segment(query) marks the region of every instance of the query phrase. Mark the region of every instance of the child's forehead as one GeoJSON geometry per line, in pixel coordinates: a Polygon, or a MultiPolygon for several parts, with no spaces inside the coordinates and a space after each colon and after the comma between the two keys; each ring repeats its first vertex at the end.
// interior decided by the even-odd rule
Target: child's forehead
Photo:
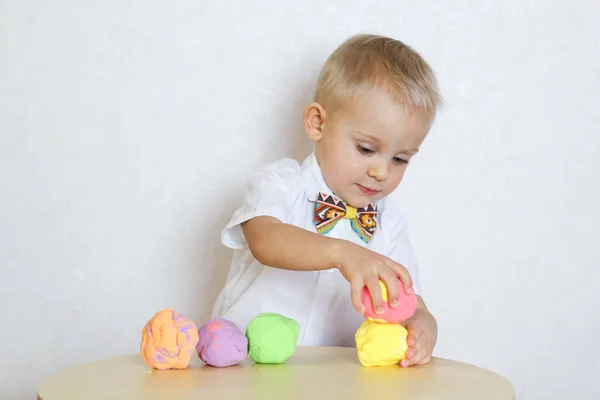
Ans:
{"type": "Polygon", "coordinates": [[[359,129],[368,130],[393,130],[397,128],[427,125],[430,125],[432,119],[429,114],[408,105],[403,104],[384,91],[371,91],[361,95],[357,95],[345,102],[340,108],[342,118],[359,129]]]}

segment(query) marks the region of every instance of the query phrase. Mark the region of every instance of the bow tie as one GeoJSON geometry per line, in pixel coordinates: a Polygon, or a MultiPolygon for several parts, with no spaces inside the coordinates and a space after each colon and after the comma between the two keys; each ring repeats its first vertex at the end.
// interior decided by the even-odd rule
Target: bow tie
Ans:
{"type": "Polygon", "coordinates": [[[333,195],[323,193],[319,193],[316,204],[315,215],[315,223],[318,234],[327,234],[337,223],[340,219],[345,218],[350,219],[351,226],[356,233],[364,242],[368,244],[375,230],[377,223],[377,207],[375,203],[371,203],[365,208],[355,208],[346,204],[340,199],[333,195]]]}

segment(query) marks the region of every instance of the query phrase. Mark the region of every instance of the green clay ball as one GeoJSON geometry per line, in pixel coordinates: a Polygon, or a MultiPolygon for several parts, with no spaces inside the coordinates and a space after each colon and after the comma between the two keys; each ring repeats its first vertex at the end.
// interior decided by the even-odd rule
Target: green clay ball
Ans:
{"type": "Polygon", "coordinates": [[[251,359],[260,364],[280,364],[284,362],[295,353],[297,339],[300,329],[299,325],[295,320],[276,313],[262,313],[253,319],[248,325],[246,332],[246,336],[248,340],[249,355],[251,359]]]}

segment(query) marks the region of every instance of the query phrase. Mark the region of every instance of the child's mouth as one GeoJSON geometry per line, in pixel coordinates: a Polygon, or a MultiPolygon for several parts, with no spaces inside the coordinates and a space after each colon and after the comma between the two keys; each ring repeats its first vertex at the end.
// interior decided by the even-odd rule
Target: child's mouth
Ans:
{"type": "Polygon", "coordinates": [[[372,196],[378,194],[380,191],[365,187],[359,184],[357,184],[358,186],[363,192],[364,193],[370,196],[372,196]]]}

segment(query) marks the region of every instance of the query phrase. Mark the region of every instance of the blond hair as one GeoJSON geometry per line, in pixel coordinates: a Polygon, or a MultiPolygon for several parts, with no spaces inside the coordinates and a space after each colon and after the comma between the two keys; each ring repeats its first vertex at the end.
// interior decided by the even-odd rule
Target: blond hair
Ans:
{"type": "Polygon", "coordinates": [[[314,101],[335,108],[351,98],[360,89],[371,86],[380,85],[386,86],[394,98],[401,103],[418,110],[424,111],[433,118],[443,102],[441,98],[434,73],[426,61],[415,51],[401,41],[386,37],[375,35],[363,34],[351,37],[339,46],[327,59],[318,78],[314,101]]]}

